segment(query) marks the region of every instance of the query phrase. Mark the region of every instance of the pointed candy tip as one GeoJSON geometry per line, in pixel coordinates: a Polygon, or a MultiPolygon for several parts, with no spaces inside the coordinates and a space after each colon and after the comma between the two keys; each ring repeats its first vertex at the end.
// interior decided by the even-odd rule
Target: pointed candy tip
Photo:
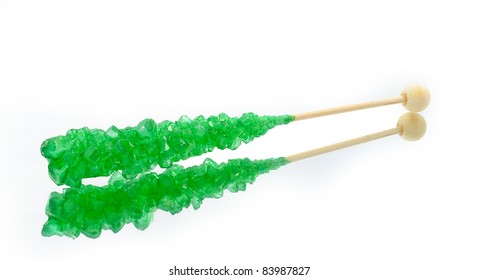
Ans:
{"type": "Polygon", "coordinates": [[[60,235],[58,229],[58,224],[54,221],[50,219],[48,219],[46,223],[43,225],[41,233],[43,237],[50,237],[54,235],[60,235]]]}

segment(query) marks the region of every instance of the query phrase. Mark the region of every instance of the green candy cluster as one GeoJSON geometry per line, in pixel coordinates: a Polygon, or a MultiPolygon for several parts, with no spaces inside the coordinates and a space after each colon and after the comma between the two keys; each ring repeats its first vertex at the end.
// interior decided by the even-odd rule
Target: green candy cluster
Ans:
{"type": "Polygon", "coordinates": [[[141,230],[146,229],[152,220],[154,212],[159,209],[175,214],[191,205],[197,210],[205,198],[220,198],[225,190],[233,192],[246,190],[246,183],[252,184],[258,176],[278,168],[288,163],[287,159],[283,158],[261,160],[235,159],[218,165],[208,158],[203,164],[187,168],[178,165],[174,165],[161,174],[151,173],[144,174],[132,180],[128,180],[117,172],[112,175],[107,186],[99,187],[88,185],[83,185],[78,188],[65,188],[62,193],[52,192],[46,210],[48,220],[43,227],[42,234],[46,236],[58,235],[76,238],[81,233],[91,238],[96,238],[100,235],[102,230],[111,230],[116,233],[127,223],[133,223],[135,227],[141,230]]]}
{"type": "Polygon", "coordinates": [[[114,126],[105,131],[98,129],[81,128],[68,131],[65,136],[57,136],[44,141],[41,147],[41,153],[49,162],[48,168],[51,179],[58,185],[67,185],[73,187],[81,187],[81,179],[101,176],[108,176],[120,170],[126,179],[131,179],[142,173],[151,170],[157,165],[164,168],[171,167],[173,163],[211,151],[215,148],[224,149],[236,149],[242,142],[247,143],[264,134],[273,127],[291,122],[295,118],[291,115],[277,116],[258,116],[252,113],[247,113],[238,118],[230,117],[223,113],[218,116],[212,116],[208,118],[200,116],[192,120],[185,116],[175,122],[165,121],[157,123],[149,118],[141,122],[136,126],[119,129],[114,126]]]}

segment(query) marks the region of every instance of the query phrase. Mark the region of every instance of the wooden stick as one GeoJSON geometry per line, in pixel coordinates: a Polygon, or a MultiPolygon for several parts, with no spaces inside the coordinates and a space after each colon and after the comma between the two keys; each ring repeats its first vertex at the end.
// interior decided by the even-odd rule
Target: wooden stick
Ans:
{"type": "Polygon", "coordinates": [[[331,145],[291,155],[286,157],[289,162],[293,162],[312,157],[330,152],[349,147],[393,135],[398,134],[404,139],[410,141],[415,141],[421,139],[425,134],[427,127],[426,123],[423,117],[417,113],[413,112],[409,112],[404,114],[398,119],[397,126],[394,128],[356,138],[341,142],[331,145]]]}
{"type": "Polygon", "coordinates": [[[402,134],[402,127],[398,126],[398,127],[386,130],[376,133],[352,139],[331,145],[291,155],[286,157],[289,162],[293,162],[312,157],[334,151],[345,148],[364,143],[374,140],[397,134],[402,134]]]}
{"type": "Polygon", "coordinates": [[[347,105],[333,108],[302,113],[296,114],[294,116],[296,121],[330,115],[347,112],[382,106],[402,103],[407,110],[411,112],[419,112],[425,109],[429,105],[431,97],[428,89],[420,85],[412,85],[405,88],[402,92],[400,96],[376,101],[373,101],[350,105],[347,105]]]}
{"type": "Polygon", "coordinates": [[[405,104],[406,100],[406,95],[402,95],[397,97],[385,99],[377,101],[373,101],[355,104],[342,106],[326,109],[307,112],[296,114],[294,116],[296,121],[302,120],[324,116],[336,114],[353,111],[382,106],[401,103],[405,104]]]}

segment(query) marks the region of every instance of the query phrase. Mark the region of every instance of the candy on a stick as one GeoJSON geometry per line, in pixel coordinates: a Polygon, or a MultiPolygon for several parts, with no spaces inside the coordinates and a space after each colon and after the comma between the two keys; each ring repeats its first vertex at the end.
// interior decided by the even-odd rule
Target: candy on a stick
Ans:
{"type": "Polygon", "coordinates": [[[161,174],[150,172],[129,181],[119,173],[114,173],[107,186],[99,187],[88,185],[77,188],[65,188],[62,193],[52,192],[46,210],[48,219],[43,228],[42,232],[43,236],[62,235],[74,238],[78,237],[80,233],[92,238],[98,237],[102,230],[111,230],[116,233],[127,223],[133,223],[135,227],[141,230],[145,229],[152,220],[154,212],[158,209],[175,214],[191,205],[194,209],[198,209],[205,198],[221,198],[225,189],[233,192],[244,191],[247,184],[252,184],[259,175],[267,173],[289,163],[392,135],[399,134],[407,140],[418,140],[424,135],[426,128],[425,120],[418,113],[407,113],[400,118],[396,127],[387,130],[342,142],[328,146],[281,158],[260,160],[236,159],[218,165],[208,158],[203,164],[187,168],[175,165],[161,174]]]}
{"type": "Polygon", "coordinates": [[[131,179],[158,166],[167,168],[176,162],[211,151],[215,148],[222,149],[235,149],[243,143],[248,143],[255,138],[263,135],[269,130],[279,125],[283,125],[295,121],[369,108],[401,103],[410,111],[415,112],[421,111],[429,105],[430,95],[426,88],[418,85],[407,87],[400,96],[386,99],[291,115],[275,116],[258,116],[252,113],[246,113],[238,118],[229,116],[223,113],[218,116],[205,117],[199,116],[192,120],[185,116],[175,122],[167,121],[157,123],[151,119],[147,119],[141,122],[136,126],[119,129],[113,125],[107,130],[83,128],[79,129],[72,129],[63,136],[58,136],[45,140],[41,147],[41,153],[49,162],[48,168],[50,177],[57,185],[80,186],[82,179],[101,176],[109,176],[115,171],[121,171],[124,177],[131,179]]]}
{"type": "Polygon", "coordinates": [[[49,161],[50,177],[58,184],[66,184],[73,187],[64,189],[62,193],[52,192],[46,208],[47,220],[42,231],[43,236],[59,235],[75,238],[82,234],[95,239],[104,230],[111,230],[116,233],[126,224],[131,223],[143,231],[150,223],[155,211],[159,209],[175,214],[188,207],[199,208],[205,198],[220,198],[225,190],[233,192],[242,191],[259,176],[289,163],[392,135],[398,134],[407,140],[414,141],[419,139],[425,134],[426,124],[423,118],[415,112],[426,108],[430,100],[429,91],[420,86],[406,88],[400,97],[298,114],[273,117],[259,117],[251,113],[245,114],[239,118],[231,118],[224,114],[206,119],[201,116],[193,120],[183,117],[177,122],[164,122],[158,124],[151,120],[145,120],[136,127],[120,130],[114,127],[107,131],[83,129],[69,131],[67,135],[48,139],[42,146],[42,153],[49,161]],[[242,142],[247,143],[275,126],[299,120],[397,103],[401,103],[410,111],[399,119],[396,127],[350,140],[284,157],[263,160],[235,159],[219,164],[209,159],[200,165],[187,168],[172,164],[177,161],[208,152],[214,149],[236,149],[242,142]],[[83,178],[113,174],[106,186],[100,187],[80,184],[83,178]],[[161,174],[147,172],[157,165],[168,168],[161,174]]]}

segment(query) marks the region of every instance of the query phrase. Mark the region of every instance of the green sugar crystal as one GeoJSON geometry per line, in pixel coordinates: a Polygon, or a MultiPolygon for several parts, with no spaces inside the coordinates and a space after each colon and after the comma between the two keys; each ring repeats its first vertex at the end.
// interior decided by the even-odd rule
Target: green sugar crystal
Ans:
{"type": "Polygon", "coordinates": [[[128,180],[117,172],[113,174],[107,186],[101,187],[85,185],[80,188],[65,188],[62,193],[53,192],[50,197],[46,209],[48,220],[43,226],[42,235],[47,236],[57,235],[75,238],[81,233],[91,238],[96,238],[100,235],[102,230],[111,230],[116,233],[127,223],[133,223],[135,227],[141,230],[146,229],[152,220],[154,212],[159,209],[175,214],[192,205],[194,209],[198,209],[205,198],[220,198],[226,189],[232,192],[245,191],[247,183],[252,184],[258,176],[278,168],[288,163],[287,158],[278,158],[262,160],[234,159],[220,165],[207,158],[203,164],[187,168],[175,164],[160,175],[152,172],[144,174],[132,180],[128,180]]]}
{"type": "Polygon", "coordinates": [[[49,162],[48,168],[51,179],[58,185],[66,185],[74,187],[81,186],[81,179],[101,176],[109,176],[115,171],[121,170],[126,179],[133,179],[139,174],[149,171],[157,165],[164,168],[170,167],[173,163],[211,151],[215,148],[224,149],[236,149],[242,142],[247,143],[264,134],[273,127],[291,122],[295,118],[291,115],[277,116],[258,116],[252,113],[246,113],[238,118],[230,117],[223,113],[218,116],[212,116],[208,118],[200,116],[192,120],[185,116],[175,122],[165,121],[158,123],[150,119],[146,119],[134,127],[127,127],[121,130],[114,126],[106,130],[84,128],[69,130],[65,136],[58,136],[45,140],[41,147],[41,153],[49,162]]]}

